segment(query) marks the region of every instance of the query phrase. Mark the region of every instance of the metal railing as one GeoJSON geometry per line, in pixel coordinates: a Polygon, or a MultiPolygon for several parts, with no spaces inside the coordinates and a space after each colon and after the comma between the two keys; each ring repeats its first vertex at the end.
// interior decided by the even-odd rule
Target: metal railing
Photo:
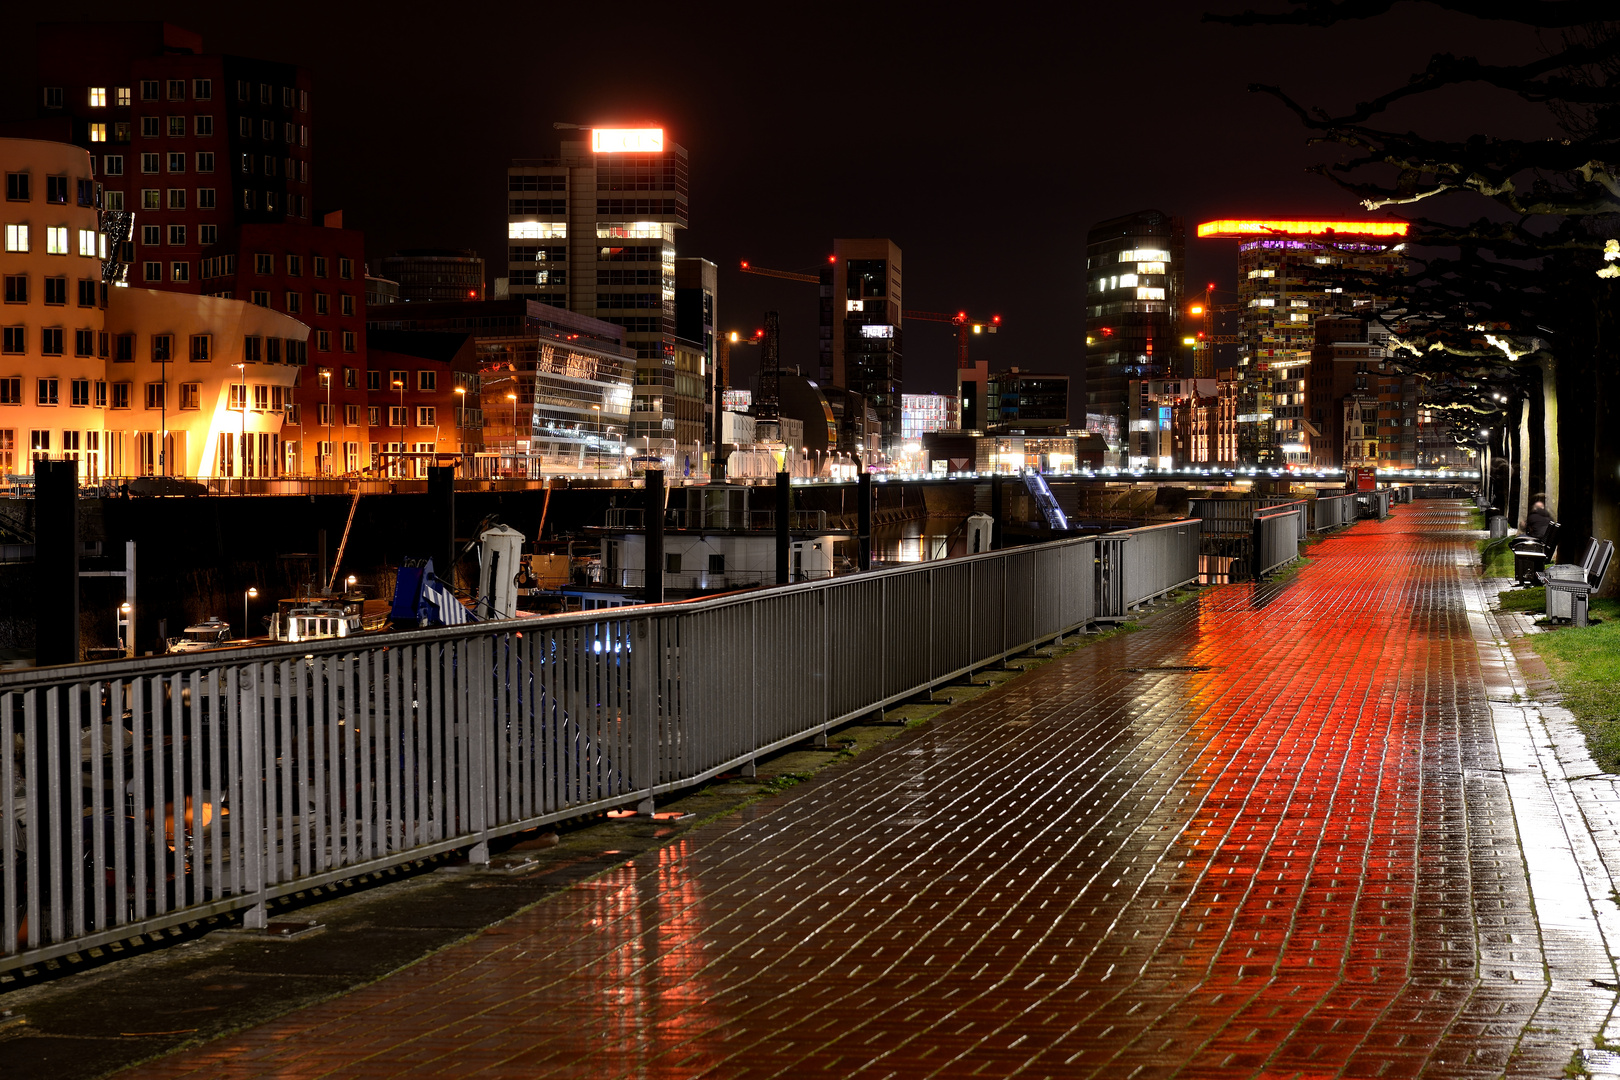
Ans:
{"type": "Polygon", "coordinates": [[[1297,558],[1305,524],[1305,510],[1303,504],[1292,504],[1255,514],[1254,522],[1253,573],[1256,580],[1297,558]]]}
{"type": "Polygon", "coordinates": [[[1080,538],[707,600],[322,642],[80,665],[6,674],[0,687],[0,970],[19,967],[195,920],[241,910],[248,926],[263,926],[270,900],[459,848],[484,862],[491,839],[557,820],[631,804],[650,810],[654,796],[680,789],[1196,580],[1198,526],[1191,521],[1097,538],[1080,538]]]}
{"type": "Polygon", "coordinates": [[[1368,492],[1357,492],[1356,496],[1359,518],[1364,519],[1380,520],[1389,516],[1391,504],[1391,490],[1386,488],[1368,492]]]}
{"type": "Polygon", "coordinates": [[[1358,519],[1356,498],[1352,493],[1338,496],[1318,496],[1311,504],[1311,531],[1321,531],[1350,524],[1358,519]]]}
{"type": "MultiPolygon", "coordinates": [[[[665,527],[673,529],[701,529],[769,532],[775,529],[775,509],[734,510],[722,508],[709,508],[694,513],[683,507],[665,510],[665,527]]],[[[641,530],[645,522],[645,509],[637,507],[612,507],[607,510],[605,524],[608,529],[641,530]]],[[[789,527],[791,531],[824,532],[828,527],[826,510],[795,510],[789,512],[789,527]]]]}

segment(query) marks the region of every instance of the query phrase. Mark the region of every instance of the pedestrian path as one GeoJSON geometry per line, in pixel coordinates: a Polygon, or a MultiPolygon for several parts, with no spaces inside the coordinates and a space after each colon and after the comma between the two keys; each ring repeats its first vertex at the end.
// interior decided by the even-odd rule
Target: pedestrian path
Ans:
{"type": "Polygon", "coordinates": [[[1493,644],[1461,503],[1417,503],[1322,541],[1299,574],[1281,584],[1218,587],[1156,617],[1150,628],[1077,651],[944,716],[931,727],[751,811],[700,829],[372,986],[124,1074],[143,1077],[545,1077],[991,1076],[1110,1077],[1555,1076],[1609,1019],[1618,979],[1603,932],[1612,908],[1591,839],[1539,765],[1533,728],[1492,708],[1506,652],[1493,644]]]}

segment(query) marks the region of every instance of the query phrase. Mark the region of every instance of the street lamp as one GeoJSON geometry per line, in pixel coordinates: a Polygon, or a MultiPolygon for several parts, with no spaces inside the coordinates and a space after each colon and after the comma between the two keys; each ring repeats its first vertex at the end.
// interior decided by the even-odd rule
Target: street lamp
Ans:
{"type": "Polygon", "coordinates": [[[132,605],[126,601],[119,606],[115,619],[115,627],[117,631],[118,645],[127,657],[133,657],[134,653],[132,635],[130,628],[132,605]]]}
{"type": "Polygon", "coordinates": [[[243,637],[245,641],[249,636],[248,618],[249,616],[248,603],[250,598],[255,598],[259,595],[256,587],[249,587],[244,594],[244,630],[243,637]]]}
{"type": "Polygon", "coordinates": [[[327,422],[328,434],[325,470],[328,474],[332,473],[333,429],[333,422],[331,399],[331,381],[332,371],[324,367],[319,374],[325,386],[327,394],[327,422]]]}
{"type": "Polygon", "coordinates": [[[242,416],[241,425],[241,442],[238,449],[241,479],[240,488],[242,494],[246,494],[247,462],[246,429],[247,401],[245,374],[245,362],[235,364],[241,373],[239,402],[242,416]]]}
{"type": "Polygon", "coordinates": [[[393,386],[399,390],[400,403],[399,407],[400,431],[399,454],[396,458],[395,476],[403,475],[403,466],[405,446],[405,409],[403,401],[404,389],[404,381],[396,378],[393,382],[393,386]]]}
{"type": "Polygon", "coordinates": [[[517,416],[517,396],[515,392],[508,392],[505,397],[512,402],[513,416],[512,420],[514,432],[513,470],[517,468],[518,439],[517,416]]]}

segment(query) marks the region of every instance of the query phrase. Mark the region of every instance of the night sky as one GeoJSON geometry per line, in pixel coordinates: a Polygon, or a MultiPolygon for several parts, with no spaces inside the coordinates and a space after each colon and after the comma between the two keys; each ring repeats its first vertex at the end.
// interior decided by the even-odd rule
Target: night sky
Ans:
{"type": "MultiPolygon", "coordinates": [[[[691,153],[691,227],[677,239],[679,255],[707,257],[721,266],[719,309],[724,328],[752,331],[767,307],[782,312],[784,363],[815,367],[815,287],[749,277],[736,271],[737,262],[812,272],[837,236],[890,236],[903,248],[906,307],[1002,314],[1006,329],[983,347],[992,364],[1082,373],[1084,348],[1084,242],[1091,222],[1150,206],[1186,218],[1191,288],[1234,285],[1235,244],[1191,239],[1196,221],[1237,215],[1356,217],[1354,202],[1304,167],[1335,149],[1307,147],[1303,131],[1276,101],[1245,91],[1248,82],[1278,82],[1306,101],[1340,108],[1398,85],[1436,50],[1522,60],[1538,49],[1534,36],[1408,2],[1380,20],[1331,29],[1233,29],[1200,22],[1207,2],[1081,3],[1056,16],[1051,5],[905,6],[909,12],[829,5],[292,5],[82,3],[71,6],[77,19],[163,19],[202,33],[206,50],[294,62],[312,69],[315,203],[365,231],[372,260],[403,247],[474,247],[488,260],[489,277],[504,273],[504,170],[509,158],[555,153],[553,123],[659,123],[691,153]]],[[[1435,134],[1542,134],[1547,121],[1537,109],[1475,91],[1457,91],[1393,119],[1435,134]]],[[[7,4],[0,20],[7,58],[26,61],[0,73],[0,112],[33,115],[32,28],[39,5],[7,4]]],[[[908,393],[953,388],[954,338],[948,326],[908,325],[904,364],[908,393]]]]}

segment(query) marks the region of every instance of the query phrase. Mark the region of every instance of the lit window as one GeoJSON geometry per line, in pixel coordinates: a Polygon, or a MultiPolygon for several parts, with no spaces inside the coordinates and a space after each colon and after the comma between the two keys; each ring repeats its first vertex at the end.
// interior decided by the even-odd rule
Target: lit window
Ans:
{"type": "Polygon", "coordinates": [[[47,254],[67,255],[69,250],[68,230],[65,226],[47,227],[47,254]]]}
{"type": "Polygon", "coordinates": [[[1308,299],[1290,299],[1290,307],[1307,308],[1311,305],[1308,299]]]}
{"type": "Polygon", "coordinates": [[[114,100],[116,105],[122,107],[128,107],[131,103],[131,89],[128,87],[116,87],[114,93],[114,100]]]}
{"type": "Polygon", "coordinates": [[[106,123],[91,123],[89,126],[89,141],[93,143],[106,142],[106,123]]]}
{"type": "Polygon", "coordinates": [[[1247,276],[1250,280],[1257,279],[1275,278],[1275,269],[1256,269],[1249,272],[1247,276]]]}
{"type": "Polygon", "coordinates": [[[189,262],[183,261],[172,262],[171,271],[172,280],[176,282],[186,282],[190,280],[189,268],[190,266],[189,262]]]}
{"type": "Polygon", "coordinates": [[[5,251],[15,253],[25,253],[29,251],[29,226],[25,224],[7,224],[5,228],[5,251]]]}
{"type": "Polygon", "coordinates": [[[1141,300],[1165,300],[1165,289],[1161,287],[1136,287],[1136,299],[1141,300]]]}
{"type": "Polygon", "coordinates": [[[1133,288],[1137,286],[1139,282],[1138,275],[1134,274],[1121,274],[1118,278],[1118,286],[1122,288],[1133,288]]]}
{"type": "Polygon", "coordinates": [[[98,257],[97,233],[93,230],[79,230],[78,235],[80,256],[87,257],[98,257]]]}
{"type": "Polygon", "coordinates": [[[1117,258],[1119,262],[1124,263],[1142,261],[1155,261],[1168,262],[1171,256],[1168,251],[1157,249],[1135,249],[1122,251],[1117,258]]]}
{"type": "Polygon", "coordinates": [[[1137,265],[1137,270],[1139,274],[1146,275],[1162,275],[1166,273],[1165,263],[1161,262],[1142,262],[1137,265]]]}
{"type": "MultiPolygon", "coordinates": [[[[656,221],[630,221],[632,222],[597,223],[596,234],[598,239],[623,238],[662,238],[665,225],[656,221]]],[[[552,234],[541,233],[536,235],[542,238],[552,235],[562,236],[562,233],[552,234]]],[[[521,238],[515,233],[510,233],[510,238],[521,238]]],[[[524,234],[522,238],[527,238],[530,234],[524,234]]]]}

